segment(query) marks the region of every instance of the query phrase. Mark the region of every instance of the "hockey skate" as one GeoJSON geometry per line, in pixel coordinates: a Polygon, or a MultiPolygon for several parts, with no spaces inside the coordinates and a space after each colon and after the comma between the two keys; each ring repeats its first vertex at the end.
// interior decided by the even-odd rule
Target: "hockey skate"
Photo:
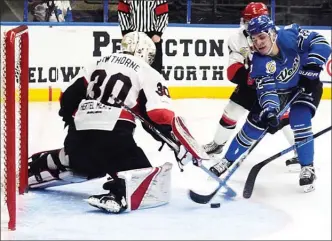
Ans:
{"type": "Polygon", "coordinates": [[[300,172],[301,168],[298,157],[296,156],[294,156],[294,157],[287,160],[286,160],[285,164],[287,167],[289,172],[300,172]]]}
{"type": "Polygon", "coordinates": [[[111,191],[110,192],[106,194],[94,195],[90,196],[89,198],[84,201],[86,201],[92,206],[100,209],[107,212],[117,214],[122,212],[126,210],[128,206],[127,203],[125,196],[126,191],[124,179],[119,179],[115,180],[111,178],[108,178],[107,182],[103,184],[103,189],[107,190],[111,191]]]}
{"type": "Polygon", "coordinates": [[[107,212],[117,214],[122,212],[126,210],[127,208],[127,204],[126,200],[124,196],[118,198],[112,193],[108,193],[110,194],[91,195],[86,201],[92,206],[100,209],[107,212]]]}
{"type": "Polygon", "coordinates": [[[316,178],[315,169],[312,164],[307,166],[301,166],[301,169],[299,183],[301,187],[303,187],[304,192],[310,192],[314,190],[315,190],[314,182],[316,178]]]}
{"type": "Polygon", "coordinates": [[[232,162],[231,162],[224,158],[225,159],[223,159],[219,162],[211,167],[210,166],[210,171],[214,173],[215,175],[219,177],[220,176],[234,163],[232,162]]]}
{"type": "Polygon", "coordinates": [[[203,145],[203,148],[208,155],[213,157],[215,155],[222,153],[222,152],[224,145],[225,144],[218,145],[220,144],[218,144],[214,141],[211,142],[207,144],[203,145]]]}

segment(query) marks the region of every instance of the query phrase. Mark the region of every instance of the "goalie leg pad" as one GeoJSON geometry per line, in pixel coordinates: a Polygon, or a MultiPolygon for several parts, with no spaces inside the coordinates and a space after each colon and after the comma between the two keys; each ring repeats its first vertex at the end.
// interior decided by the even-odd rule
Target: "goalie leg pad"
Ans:
{"type": "Polygon", "coordinates": [[[167,162],[161,166],[157,167],[146,168],[124,171],[117,173],[118,177],[125,180],[127,205],[128,205],[127,211],[131,211],[133,210],[151,208],[167,204],[169,202],[171,193],[170,191],[171,181],[171,177],[172,163],[167,162]]]}
{"type": "Polygon", "coordinates": [[[37,188],[41,189],[45,188],[64,185],[73,183],[77,183],[87,181],[87,177],[75,174],[68,168],[69,164],[69,159],[67,155],[65,155],[64,149],[56,149],[58,150],[53,150],[35,154],[31,156],[32,161],[29,164],[29,173],[28,184],[30,189],[37,188]]]}
{"type": "Polygon", "coordinates": [[[70,184],[83,182],[88,181],[88,177],[81,176],[76,174],[71,171],[65,171],[60,173],[57,177],[51,174],[49,171],[46,170],[39,173],[41,174],[38,175],[34,175],[29,177],[28,181],[30,190],[31,189],[43,189],[51,187],[66,185],[70,184]]]}
{"type": "Polygon", "coordinates": [[[157,167],[145,168],[119,172],[117,175],[117,179],[106,182],[103,186],[104,190],[109,190],[109,193],[105,194],[91,196],[86,200],[90,205],[100,209],[109,213],[113,213],[117,214],[126,211],[130,211],[140,209],[151,208],[167,204],[170,199],[170,192],[171,176],[172,163],[165,163],[164,165],[157,167]]]}

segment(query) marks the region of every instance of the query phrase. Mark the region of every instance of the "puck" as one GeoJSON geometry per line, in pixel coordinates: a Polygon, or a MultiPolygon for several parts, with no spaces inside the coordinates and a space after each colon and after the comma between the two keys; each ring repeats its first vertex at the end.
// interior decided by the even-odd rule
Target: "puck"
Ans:
{"type": "Polygon", "coordinates": [[[220,208],[220,203],[211,203],[210,206],[212,208],[220,208]]]}

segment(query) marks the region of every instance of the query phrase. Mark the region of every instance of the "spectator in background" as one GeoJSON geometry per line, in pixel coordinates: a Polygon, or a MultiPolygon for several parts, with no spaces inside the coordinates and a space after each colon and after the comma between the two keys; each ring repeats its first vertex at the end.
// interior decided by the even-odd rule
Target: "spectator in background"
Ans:
{"type": "Polygon", "coordinates": [[[123,37],[126,33],[136,31],[145,33],[152,39],[156,46],[156,52],[155,59],[151,66],[160,73],[162,69],[162,60],[163,56],[162,49],[162,40],[161,38],[168,24],[168,4],[167,0],[154,0],[150,1],[144,0],[119,0],[118,7],[118,17],[123,37]]]}
{"type": "Polygon", "coordinates": [[[36,22],[69,22],[73,21],[71,8],[70,1],[64,1],[44,0],[29,0],[29,9],[33,16],[33,21],[36,22]]]}

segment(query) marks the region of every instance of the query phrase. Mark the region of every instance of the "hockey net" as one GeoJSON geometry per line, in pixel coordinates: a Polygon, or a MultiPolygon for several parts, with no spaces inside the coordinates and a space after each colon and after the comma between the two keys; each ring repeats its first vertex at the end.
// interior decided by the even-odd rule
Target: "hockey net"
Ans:
{"type": "Polygon", "coordinates": [[[9,230],[15,230],[16,226],[16,199],[17,193],[23,194],[27,186],[28,171],[27,167],[28,155],[28,91],[29,65],[28,61],[29,55],[29,43],[28,30],[27,26],[23,25],[9,30],[5,32],[1,31],[1,123],[0,127],[1,131],[1,221],[2,230],[4,227],[4,220],[9,230]]]}

